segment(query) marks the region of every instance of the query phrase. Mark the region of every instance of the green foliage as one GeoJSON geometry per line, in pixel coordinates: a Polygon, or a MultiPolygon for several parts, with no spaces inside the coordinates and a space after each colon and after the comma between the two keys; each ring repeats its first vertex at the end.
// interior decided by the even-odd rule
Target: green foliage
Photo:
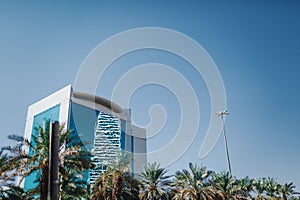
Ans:
{"type": "MultiPolygon", "coordinates": [[[[8,137],[18,143],[14,147],[9,146],[2,149],[9,152],[9,157],[3,165],[1,165],[1,173],[6,178],[2,181],[5,182],[17,176],[21,177],[20,182],[29,175],[34,174],[36,178],[37,185],[28,192],[33,197],[39,196],[39,199],[43,200],[47,200],[49,176],[49,148],[50,126],[50,121],[45,123],[45,128],[39,127],[41,126],[35,128],[36,134],[32,135],[31,141],[25,140],[22,137],[14,135],[8,137]]],[[[65,131],[62,125],[60,128],[60,134],[59,163],[60,187],[60,192],[61,196],[60,199],[70,199],[70,196],[75,196],[74,189],[75,187],[78,195],[88,195],[88,184],[82,180],[84,172],[92,166],[90,160],[90,153],[81,145],[79,145],[82,141],[75,142],[72,133],[70,130],[65,131]]]]}
{"type": "Polygon", "coordinates": [[[140,192],[140,199],[144,200],[145,199],[150,199],[154,200],[163,199],[169,199],[169,195],[171,190],[171,183],[172,183],[170,179],[172,177],[166,175],[167,171],[163,168],[161,168],[159,164],[155,163],[151,164],[147,164],[149,166],[145,167],[144,172],[140,174],[141,191],[140,192]]]}
{"type": "Polygon", "coordinates": [[[130,163],[130,157],[127,153],[122,155],[119,155],[118,160],[111,166],[109,168],[105,173],[101,174],[96,181],[95,185],[93,186],[92,191],[91,200],[121,200],[134,199],[138,199],[139,187],[139,183],[134,177],[130,171],[129,165],[130,163]]]}
{"type": "Polygon", "coordinates": [[[213,178],[213,184],[217,191],[219,191],[221,195],[222,199],[228,200],[233,199],[238,199],[237,196],[238,187],[237,186],[237,182],[232,176],[229,172],[220,172],[222,173],[215,174],[213,178]]]}
{"type": "Polygon", "coordinates": [[[209,184],[211,179],[212,171],[207,171],[205,167],[200,167],[196,164],[189,163],[189,170],[183,169],[182,171],[178,171],[176,172],[174,184],[175,188],[175,194],[174,199],[181,199],[202,200],[213,199],[216,194],[217,194],[213,187],[209,184]]]}
{"type": "Polygon", "coordinates": [[[282,197],[283,200],[287,200],[288,198],[289,197],[298,193],[293,189],[295,189],[295,185],[294,187],[293,183],[285,183],[284,185],[280,185],[278,190],[278,194],[282,197]]]}
{"type": "MultiPolygon", "coordinates": [[[[145,167],[143,172],[136,177],[130,172],[130,163],[131,157],[127,154],[120,154],[117,162],[111,165],[106,172],[100,175],[92,189],[92,193],[89,195],[89,185],[83,178],[85,172],[93,166],[91,163],[91,155],[84,147],[78,136],[70,131],[65,131],[62,126],[60,130],[59,170],[60,184],[60,200],[79,200],[83,199],[100,200],[125,200],[129,199],[154,200],[162,199],[187,200],[294,200],[300,200],[299,193],[296,192],[294,183],[287,183],[281,184],[275,179],[270,177],[254,179],[247,177],[247,176],[239,179],[226,172],[216,173],[196,164],[189,163],[188,169],[184,169],[175,173],[173,181],[171,179],[172,175],[167,175],[167,170],[156,163],[149,164],[145,167]]],[[[24,140],[22,136],[10,135],[9,138],[15,141],[17,145],[4,147],[0,149],[0,200],[29,200],[38,198],[42,200],[47,198],[48,190],[49,136],[50,125],[47,121],[45,128],[40,127],[36,127],[36,135],[32,136],[31,141],[24,140]],[[14,184],[16,182],[15,178],[19,175],[21,181],[32,173],[36,175],[37,186],[29,191],[25,191],[14,184]]]]}

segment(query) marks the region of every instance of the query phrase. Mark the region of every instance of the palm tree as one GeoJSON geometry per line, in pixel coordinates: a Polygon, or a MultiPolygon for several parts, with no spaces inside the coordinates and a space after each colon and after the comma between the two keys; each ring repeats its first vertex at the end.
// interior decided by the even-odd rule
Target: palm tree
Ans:
{"type": "Polygon", "coordinates": [[[264,177],[263,179],[259,178],[260,179],[255,179],[253,183],[253,186],[254,190],[256,193],[257,194],[255,199],[258,200],[262,200],[264,199],[264,195],[267,185],[266,180],[264,177]]]}
{"type": "MultiPolygon", "coordinates": [[[[72,131],[66,131],[65,134],[61,134],[60,137],[61,150],[59,153],[59,157],[60,163],[59,167],[60,183],[60,189],[59,194],[61,200],[75,199],[79,199],[88,198],[89,194],[89,184],[86,179],[85,176],[89,169],[93,168],[94,166],[91,161],[91,153],[85,148],[84,143],[80,140],[78,135],[73,133],[72,131]]],[[[61,132],[63,132],[63,129],[61,129],[61,132]]]]}
{"type": "Polygon", "coordinates": [[[23,139],[23,137],[15,135],[9,135],[8,138],[17,142],[17,144],[13,146],[10,146],[2,147],[1,154],[2,154],[0,172],[1,177],[0,181],[0,185],[3,184],[7,183],[11,181],[14,181],[17,175],[21,174],[24,170],[25,166],[25,161],[30,157],[22,151],[22,146],[23,142],[27,142],[27,141],[23,139]],[[9,153],[7,154],[3,154],[4,151],[9,153]]]}
{"type": "Polygon", "coordinates": [[[108,173],[102,173],[104,174],[100,174],[95,183],[95,184],[92,189],[92,193],[91,200],[106,200],[111,198],[108,198],[112,196],[112,189],[111,182],[112,182],[108,173]]]}
{"type": "MultiPolygon", "coordinates": [[[[0,149],[0,200],[6,200],[13,199],[20,200],[24,198],[20,197],[24,194],[24,191],[20,188],[13,185],[9,182],[8,181],[4,181],[8,176],[5,169],[7,164],[8,164],[9,158],[8,154],[3,152],[5,151],[2,149],[0,149]]],[[[13,178],[12,180],[9,181],[13,181],[13,178]]]]}
{"type": "Polygon", "coordinates": [[[0,187],[2,182],[3,182],[3,179],[5,179],[5,175],[6,175],[5,173],[6,169],[5,171],[5,166],[7,163],[8,159],[9,159],[7,154],[4,154],[4,152],[2,148],[0,151],[0,187]]]}
{"type": "MultiPolygon", "coordinates": [[[[17,175],[21,176],[20,182],[22,181],[28,176],[36,176],[36,184],[29,190],[35,195],[39,195],[41,200],[47,200],[48,192],[49,150],[50,121],[45,122],[45,129],[40,126],[35,128],[35,134],[32,135],[31,141],[25,140],[22,137],[13,135],[8,138],[17,141],[17,145],[13,147],[6,147],[5,149],[10,151],[12,155],[9,161],[9,165],[5,165],[5,171],[12,177],[17,175]],[[29,150],[27,152],[23,149],[29,150]]],[[[82,142],[74,139],[77,135],[72,133],[72,131],[65,131],[63,125],[60,128],[60,138],[59,161],[59,168],[60,176],[65,177],[64,181],[70,175],[67,173],[68,169],[74,169],[78,175],[83,176],[84,170],[89,168],[92,166],[90,160],[89,152],[82,146],[82,142]]]]}
{"type": "Polygon", "coordinates": [[[17,186],[11,185],[7,186],[9,185],[2,187],[0,189],[0,200],[28,200],[29,198],[22,188],[21,188],[17,186]]]}
{"type": "Polygon", "coordinates": [[[247,176],[241,179],[237,180],[237,185],[236,185],[238,197],[238,199],[249,199],[251,196],[251,192],[253,192],[253,185],[254,179],[251,179],[247,176]]]}
{"type": "Polygon", "coordinates": [[[88,199],[89,197],[89,191],[87,185],[88,185],[87,181],[83,179],[83,177],[71,169],[67,169],[69,170],[65,173],[69,175],[68,176],[66,179],[66,176],[60,176],[60,193],[59,191],[60,200],[75,200],[88,199]]]}
{"type": "Polygon", "coordinates": [[[278,190],[278,191],[280,195],[283,200],[287,200],[288,198],[289,197],[293,195],[297,194],[294,189],[295,189],[295,185],[292,183],[285,183],[285,184],[280,186],[278,190]]]}
{"type": "Polygon", "coordinates": [[[18,200],[24,200],[29,199],[29,195],[21,188],[17,186],[16,186],[12,183],[15,181],[14,177],[9,177],[9,175],[7,172],[7,166],[10,165],[10,158],[11,158],[6,152],[5,154],[5,150],[1,148],[0,151],[0,200],[11,200],[9,199],[18,200]]]}
{"type": "Polygon", "coordinates": [[[176,188],[175,193],[174,199],[189,199],[194,200],[192,199],[203,200],[212,200],[217,194],[213,187],[210,184],[211,177],[212,173],[212,171],[207,171],[205,167],[200,167],[196,164],[189,163],[189,171],[185,169],[181,171],[177,171],[175,175],[175,179],[174,184],[176,188]]]}
{"type": "Polygon", "coordinates": [[[265,179],[266,183],[266,197],[269,199],[278,199],[278,196],[280,185],[274,178],[267,177],[269,178],[265,179]]]}
{"type": "Polygon", "coordinates": [[[238,189],[236,180],[235,180],[229,172],[222,172],[218,174],[216,174],[214,175],[213,180],[213,184],[215,188],[219,193],[220,198],[225,200],[229,200],[234,199],[232,200],[238,199],[238,194],[237,196],[238,189]]]}
{"type": "Polygon", "coordinates": [[[163,168],[159,167],[161,166],[155,162],[151,164],[149,163],[144,169],[144,173],[143,171],[140,175],[141,189],[139,197],[143,200],[149,199],[153,200],[164,199],[169,199],[169,194],[171,187],[171,182],[170,178],[171,176],[166,175],[167,171],[163,168]]]}
{"type": "Polygon", "coordinates": [[[130,164],[129,154],[122,154],[124,155],[119,155],[118,160],[110,166],[106,172],[99,175],[97,179],[95,184],[92,189],[92,195],[91,200],[111,200],[134,199],[138,199],[139,184],[130,171],[129,163],[130,164]]]}

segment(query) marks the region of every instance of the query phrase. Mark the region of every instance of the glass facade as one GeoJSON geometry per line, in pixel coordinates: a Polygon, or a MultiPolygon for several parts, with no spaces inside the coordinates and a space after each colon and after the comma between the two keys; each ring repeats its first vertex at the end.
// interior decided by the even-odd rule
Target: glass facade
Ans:
{"type": "Polygon", "coordinates": [[[102,112],[100,112],[98,116],[97,123],[94,134],[94,139],[93,148],[91,152],[93,157],[92,156],[92,161],[95,165],[94,169],[90,170],[90,184],[94,184],[96,180],[99,175],[107,170],[107,167],[117,160],[117,157],[120,152],[121,148],[121,137],[120,120],[112,115],[102,112]]]}
{"type": "Polygon", "coordinates": [[[89,171],[86,175],[86,180],[89,180],[89,184],[94,184],[96,179],[101,173],[105,172],[110,165],[117,160],[117,156],[123,151],[131,150],[131,143],[129,143],[129,148],[127,143],[130,142],[130,137],[126,132],[126,121],[114,116],[110,113],[89,108],[80,104],[72,102],[71,105],[71,112],[69,129],[74,131],[72,133],[77,135],[83,143],[89,142],[85,146],[92,154],[92,161],[94,165],[95,163],[95,168],[89,171]]]}

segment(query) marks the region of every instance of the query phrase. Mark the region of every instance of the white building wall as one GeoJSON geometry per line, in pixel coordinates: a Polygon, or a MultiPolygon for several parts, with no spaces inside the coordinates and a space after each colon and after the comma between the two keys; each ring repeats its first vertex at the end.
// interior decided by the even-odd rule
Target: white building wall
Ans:
{"type": "MultiPolygon", "coordinates": [[[[69,85],[65,87],[52,94],[33,104],[28,107],[28,111],[25,125],[25,129],[24,138],[30,141],[33,128],[34,128],[33,125],[34,117],[39,114],[57,105],[60,105],[59,117],[59,121],[63,123],[65,123],[65,128],[69,127],[68,126],[68,120],[70,104],[70,98],[72,90],[72,89],[71,85],[69,85]]],[[[23,180],[19,186],[24,187],[24,181],[23,180]]],[[[27,152],[29,151],[29,150],[28,146],[23,149],[27,152]]],[[[16,180],[19,182],[20,179],[16,180]]]]}
{"type": "Polygon", "coordinates": [[[63,123],[65,123],[65,127],[67,127],[70,104],[70,98],[72,90],[71,85],[69,85],[41,100],[29,106],[26,120],[25,129],[25,138],[30,140],[33,127],[32,128],[34,117],[34,116],[56,105],[60,104],[60,112],[59,121],[63,123]]]}
{"type": "Polygon", "coordinates": [[[134,145],[133,143],[134,149],[134,169],[135,173],[139,173],[143,172],[144,168],[147,164],[147,151],[146,134],[146,130],[137,126],[133,125],[132,126],[132,134],[134,137],[134,145]]]}

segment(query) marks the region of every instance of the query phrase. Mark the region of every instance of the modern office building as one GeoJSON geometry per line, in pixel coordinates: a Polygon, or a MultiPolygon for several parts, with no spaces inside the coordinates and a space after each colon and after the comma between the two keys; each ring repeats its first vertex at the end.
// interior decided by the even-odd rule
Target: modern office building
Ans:
{"type": "MultiPolygon", "coordinates": [[[[86,148],[91,151],[93,156],[92,160],[96,167],[88,172],[87,179],[92,185],[95,181],[96,177],[101,173],[105,171],[110,164],[116,160],[120,152],[127,152],[131,158],[131,169],[132,173],[138,173],[142,171],[147,162],[146,151],[146,134],[145,130],[132,124],[131,121],[131,113],[130,109],[123,109],[118,105],[104,98],[84,93],[74,91],[70,85],[31,105],[28,109],[25,131],[25,138],[30,140],[32,135],[36,134],[35,126],[43,126],[46,120],[54,121],[58,121],[65,124],[65,128],[71,130],[80,137],[83,142],[89,142],[86,148]]],[[[24,187],[30,189],[34,183],[36,177],[33,175],[25,178],[24,187]]]]}

